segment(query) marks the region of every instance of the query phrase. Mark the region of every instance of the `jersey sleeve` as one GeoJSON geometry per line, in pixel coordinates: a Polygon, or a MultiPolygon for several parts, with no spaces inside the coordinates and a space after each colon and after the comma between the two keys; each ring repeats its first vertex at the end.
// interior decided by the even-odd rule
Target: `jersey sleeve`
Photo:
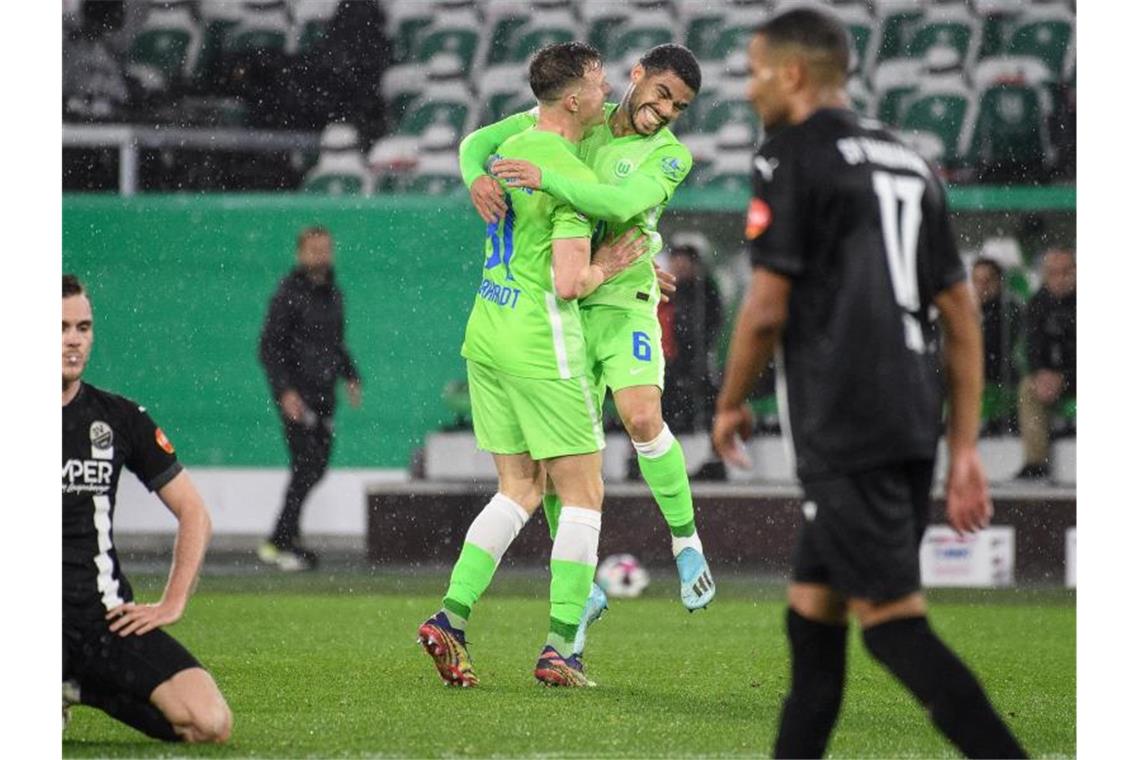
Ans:
{"type": "Polygon", "coordinates": [[[678,143],[662,147],[652,153],[629,178],[615,185],[571,179],[553,169],[543,168],[542,184],[544,190],[595,218],[624,223],[641,213],[667,202],[691,170],[692,160],[688,150],[678,143]]]}
{"type": "Polygon", "coordinates": [[[797,195],[801,190],[794,153],[764,146],[754,159],[752,168],[753,192],[746,218],[745,237],[750,243],[750,256],[753,267],[761,267],[789,277],[801,275],[806,268],[806,256],[799,214],[803,205],[797,201],[797,195]]]}
{"type": "Polygon", "coordinates": [[[505,140],[535,125],[537,118],[533,110],[509,116],[499,121],[481,128],[466,136],[459,145],[459,160],[462,177],[468,188],[480,176],[486,174],[485,164],[487,160],[505,140]]]}
{"type": "Polygon", "coordinates": [[[557,203],[552,212],[552,228],[551,239],[591,238],[593,230],[593,223],[586,215],[566,203],[557,203]]]}
{"type": "Polygon", "coordinates": [[[171,481],[183,469],[176,457],[173,445],[143,407],[127,402],[126,409],[128,430],[130,437],[130,450],[124,464],[151,491],[156,491],[171,481]]]}

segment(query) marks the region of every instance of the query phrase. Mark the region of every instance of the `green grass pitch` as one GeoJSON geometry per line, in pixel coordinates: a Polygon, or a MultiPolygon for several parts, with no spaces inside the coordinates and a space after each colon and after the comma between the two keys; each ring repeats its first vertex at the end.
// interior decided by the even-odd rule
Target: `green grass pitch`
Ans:
{"type": "MultiPolygon", "coordinates": [[[[538,571],[504,571],[476,609],[468,634],[480,687],[468,690],[445,688],[415,639],[417,625],[437,609],[447,578],[441,571],[204,577],[185,619],[170,630],[213,671],[235,714],[234,736],[225,747],[191,747],[156,743],[90,708],[75,708],[62,745],[63,757],[664,757],[668,756],[753,757],[770,754],[788,671],[783,630],[782,589],[778,584],[740,577],[718,577],[718,597],[706,612],[687,614],[678,602],[671,572],[662,568],[644,597],[617,601],[591,632],[586,661],[598,689],[566,691],[539,687],[530,675],[547,627],[546,580],[538,571]]],[[[933,626],[981,677],[994,703],[1034,757],[1076,755],[1076,593],[1056,590],[931,593],[933,626]]],[[[857,634],[849,637],[849,678],[843,709],[828,751],[833,757],[956,757],[956,752],[934,729],[911,697],[867,657],[857,634]]],[[[135,584],[141,600],[154,599],[163,579],[139,576],[135,584]]]]}

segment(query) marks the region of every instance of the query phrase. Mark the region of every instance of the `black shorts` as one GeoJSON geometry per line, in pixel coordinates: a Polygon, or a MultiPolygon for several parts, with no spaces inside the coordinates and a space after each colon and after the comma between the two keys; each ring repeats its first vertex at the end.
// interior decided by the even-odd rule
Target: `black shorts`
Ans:
{"type": "Polygon", "coordinates": [[[919,546],[928,521],[933,462],[922,460],[887,465],[860,472],[805,482],[804,524],[801,528],[793,559],[793,578],[795,582],[824,584],[849,597],[886,601],[903,597],[920,589],[919,546]]]}
{"type": "Polygon", "coordinates": [[[104,688],[133,695],[147,701],[155,688],[182,670],[202,667],[195,657],[170,635],[160,629],[153,630],[143,635],[131,635],[124,637],[110,631],[107,622],[100,620],[78,622],[63,621],[63,680],[74,679],[79,680],[81,692],[84,685],[98,683],[104,688]]]}

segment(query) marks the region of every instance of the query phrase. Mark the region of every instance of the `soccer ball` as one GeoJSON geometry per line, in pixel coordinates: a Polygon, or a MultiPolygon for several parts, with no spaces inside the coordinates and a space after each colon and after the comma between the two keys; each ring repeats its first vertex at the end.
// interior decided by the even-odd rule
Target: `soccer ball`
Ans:
{"type": "Polygon", "coordinates": [[[631,598],[639,596],[644,589],[649,585],[649,574],[632,554],[615,554],[607,557],[598,565],[596,578],[598,585],[605,591],[608,596],[619,598],[631,598]]]}

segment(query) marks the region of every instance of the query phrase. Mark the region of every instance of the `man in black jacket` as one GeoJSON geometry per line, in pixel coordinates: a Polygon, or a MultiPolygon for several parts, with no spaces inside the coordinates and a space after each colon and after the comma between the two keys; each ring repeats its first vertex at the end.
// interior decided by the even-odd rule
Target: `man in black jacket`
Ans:
{"type": "Polygon", "coordinates": [[[321,227],[308,227],[299,234],[297,242],[297,267],[282,280],[271,302],[260,340],[260,359],[265,368],[271,389],[282,416],[291,462],[291,477],[273,535],[259,547],[259,558],[284,570],[308,570],[316,565],[316,555],[298,544],[301,510],[306,496],[325,473],[331,451],[336,380],[345,378],[350,402],[356,408],[361,402],[360,377],[344,343],[344,314],[342,294],[334,281],[332,266],[332,240],[329,231],[321,227]]]}
{"type": "Polygon", "coordinates": [[[1021,304],[1005,292],[1003,268],[994,259],[981,257],[974,262],[971,272],[972,282],[981,308],[984,355],[983,435],[1003,433],[1013,428],[1019,373],[1017,358],[1020,353],[1023,336],[1023,310],[1021,304]]]}
{"type": "Polygon", "coordinates": [[[1066,398],[1076,397],[1076,272],[1075,253],[1070,250],[1052,249],[1045,253],[1042,262],[1042,287],[1029,302],[1027,322],[1027,361],[1029,374],[1021,383],[1019,393],[1019,422],[1024,452],[1024,466],[1016,477],[1026,479],[1047,478],[1051,470],[1048,459],[1050,418],[1066,398]]]}

